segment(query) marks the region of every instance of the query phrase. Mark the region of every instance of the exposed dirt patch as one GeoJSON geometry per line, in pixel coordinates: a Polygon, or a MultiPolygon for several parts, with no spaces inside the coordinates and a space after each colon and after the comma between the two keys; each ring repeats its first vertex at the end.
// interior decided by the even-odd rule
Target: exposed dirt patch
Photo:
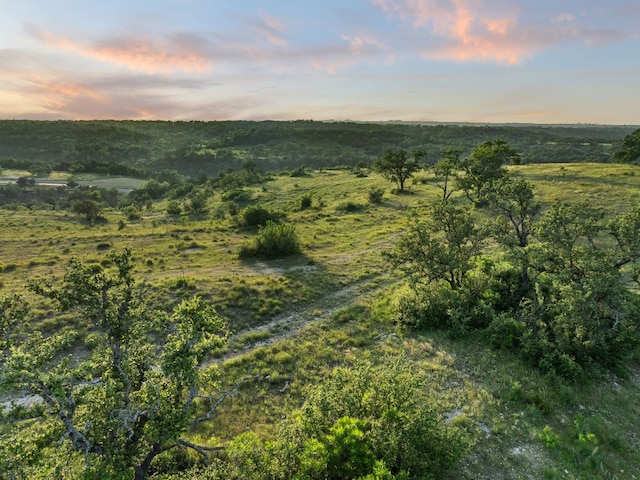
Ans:
{"type": "Polygon", "coordinates": [[[3,395],[0,399],[0,413],[4,414],[4,413],[12,410],[17,407],[29,408],[36,405],[43,403],[43,399],[40,395],[34,394],[16,394],[12,395],[3,395]]]}
{"type": "Polygon", "coordinates": [[[269,322],[253,328],[242,330],[233,335],[229,339],[229,343],[232,347],[234,342],[239,342],[244,337],[249,337],[253,334],[265,332],[264,336],[260,335],[258,341],[242,345],[240,349],[231,351],[216,359],[216,362],[228,360],[237,357],[257,348],[273,344],[284,339],[295,336],[302,326],[312,322],[328,319],[338,310],[356,302],[364,297],[372,280],[368,279],[348,286],[329,294],[318,300],[305,303],[305,305],[298,308],[291,309],[272,318],[269,322]]]}

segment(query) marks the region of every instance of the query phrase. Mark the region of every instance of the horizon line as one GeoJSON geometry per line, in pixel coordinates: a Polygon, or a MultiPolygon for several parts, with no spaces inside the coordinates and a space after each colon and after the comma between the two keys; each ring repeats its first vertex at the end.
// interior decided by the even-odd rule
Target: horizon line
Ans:
{"type": "Polygon", "coordinates": [[[268,118],[262,119],[168,119],[103,118],[83,119],[54,118],[50,119],[26,118],[0,118],[2,122],[11,121],[20,122],[25,121],[45,123],[51,122],[129,122],[152,123],[156,122],[171,123],[185,123],[246,122],[260,123],[267,122],[281,123],[300,122],[333,123],[384,124],[436,125],[483,126],[513,126],[517,127],[536,126],[595,127],[631,127],[640,128],[640,124],[592,123],[594,122],[563,122],[553,123],[519,122],[515,121],[509,122],[503,122],[455,121],[419,120],[368,120],[346,119],[342,120],[332,119],[313,119],[309,118],[283,119],[268,118]]]}

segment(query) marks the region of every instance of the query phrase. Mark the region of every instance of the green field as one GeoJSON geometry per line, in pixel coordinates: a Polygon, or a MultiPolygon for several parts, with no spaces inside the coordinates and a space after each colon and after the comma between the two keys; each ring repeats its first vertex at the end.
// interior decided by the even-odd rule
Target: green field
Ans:
{"type": "MultiPolygon", "coordinates": [[[[180,300],[196,294],[211,302],[229,325],[230,337],[225,347],[207,361],[220,367],[222,385],[231,385],[243,375],[260,375],[222,405],[218,416],[189,433],[189,439],[223,446],[242,433],[253,432],[264,441],[277,437],[280,421],[302,406],[311,386],[322,385],[337,366],[353,366],[365,360],[375,364],[386,358],[405,358],[428,379],[424,390],[443,422],[463,431],[470,447],[460,463],[443,478],[455,479],[588,479],[633,479],[640,471],[640,369],[636,356],[625,373],[598,369],[588,380],[568,380],[536,370],[511,351],[491,349],[486,337],[473,332],[459,333],[435,329],[409,330],[397,324],[397,303],[407,288],[406,279],[386,262],[381,252],[392,247],[414,222],[428,217],[430,207],[443,195],[432,175],[424,171],[408,182],[409,194],[391,194],[392,185],[377,173],[367,170],[335,169],[309,170],[305,176],[276,175],[255,185],[241,187],[241,200],[229,200],[228,190],[213,187],[207,190],[207,213],[168,215],[166,197],[149,203],[131,220],[120,209],[107,207],[93,226],[69,210],[18,207],[0,210],[0,295],[23,293],[33,307],[35,325],[46,334],[68,330],[79,334],[72,351],[79,357],[90,354],[90,325],[77,316],[54,314],[51,303],[25,290],[27,281],[60,281],[70,257],[109,269],[108,253],[132,249],[136,278],[146,283],[145,299],[168,310],[180,300]],[[279,259],[238,259],[240,246],[255,237],[258,229],[239,225],[239,212],[256,203],[282,215],[285,222],[295,225],[303,253],[279,259]],[[369,202],[369,192],[377,187],[385,192],[379,204],[369,202]],[[300,208],[303,197],[311,198],[309,208],[300,208]]],[[[544,209],[560,202],[577,203],[583,201],[602,207],[610,217],[640,204],[640,166],[576,163],[571,164],[533,164],[509,167],[510,175],[530,181],[544,209]]],[[[141,186],[138,180],[78,178],[94,185],[108,187],[141,186]]],[[[164,461],[167,473],[200,461],[197,453],[164,461]]],[[[0,429],[0,435],[8,439],[15,425],[7,422],[0,429]]],[[[21,395],[5,389],[0,400],[9,402],[21,395]]],[[[490,219],[492,214],[479,208],[472,214],[480,220],[490,219]]],[[[455,191],[451,201],[464,204],[463,192],[455,191]]],[[[37,431],[35,426],[23,425],[25,435],[37,431]]],[[[217,478],[205,469],[198,472],[204,478],[217,478]]],[[[82,462],[81,456],[70,457],[72,463],[82,462]]]]}

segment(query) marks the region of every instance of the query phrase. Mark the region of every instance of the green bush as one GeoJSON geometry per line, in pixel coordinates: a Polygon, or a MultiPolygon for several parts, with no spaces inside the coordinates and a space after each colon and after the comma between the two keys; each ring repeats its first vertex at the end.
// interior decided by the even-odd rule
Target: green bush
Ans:
{"type": "Polygon", "coordinates": [[[139,220],[141,218],[141,214],[137,207],[133,205],[128,205],[130,206],[127,206],[122,210],[126,217],[129,221],[139,220]]]}
{"type": "Polygon", "coordinates": [[[185,204],[185,211],[191,214],[198,215],[204,215],[208,213],[208,208],[207,206],[210,195],[204,190],[201,190],[195,193],[193,191],[189,196],[188,200],[185,204]]]}
{"type": "Polygon", "coordinates": [[[182,213],[182,209],[178,201],[174,200],[170,200],[167,205],[166,212],[170,215],[179,215],[182,213]]]}
{"type": "Polygon", "coordinates": [[[412,183],[415,185],[421,185],[419,184],[425,185],[429,183],[430,181],[429,177],[425,175],[417,175],[413,177],[412,183]]]}
{"type": "Polygon", "coordinates": [[[251,192],[244,188],[235,188],[224,192],[221,197],[223,201],[230,201],[242,203],[243,202],[248,202],[251,198],[251,192]]]}
{"type": "MultiPolygon", "coordinates": [[[[374,471],[378,463],[366,440],[367,422],[346,416],[337,420],[327,433],[317,438],[310,438],[303,442],[302,451],[297,454],[297,470],[294,479],[350,479],[360,478],[374,471]]],[[[250,455],[247,460],[251,460],[250,455]]]]}
{"type": "Polygon", "coordinates": [[[18,267],[19,265],[15,263],[8,263],[3,267],[2,271],[5,272],[10,272],[15,271],[18,267]]]}
{"type": "Polygon", "coordinates": [[[310,175],[306,172],[306,167],[304,166],[300,166],[292,171],[289,175],[291,177],[305,177],[310,175]]]}
{"type": "Polygon", "coordinates": [[[496,313],[489,302],[477,295],[474,291],[465,288],[457,292],[457,300],[450,310],[450,321],[449,328],[458,333],[462,333],[473,330],[484,330],[490,325],[496,316],[496,313]]]}
{"type": "Polygon", "coordinates": [[[302,410],[282,433],[282,440],[274,454],[275,459],[283,462],[288,456],[289,468],[295,468],[302,478],[316,479],[333,478],[355,478],[372,474],[376,471],[384,472],[387,479],[389,471],[412,478],[440,478],[461,459],[467,449],[467,440],[461,430],[444,424],[425,392],[425,377],[403,359],[397,359],[376,367],[365,363],[352,368],[337,368],[330,379],[310,391],[302,410]]]}
{"type": "Polygon", "coordinates": [[[241,211],[240,216],[240,223],[242,226],[249,227],[265,226],[270,221],[277,221],[281,216],[281,215],[266,208],[260,205],[250,205],[241,211]]]}
{"type": "Polygon", "coordinates": [[[503,349],[510,349],[519,347],[520,343],[526,324],[507,315],[500,315],[493,319],[487,330],[491,344],[494,348],[503,349]]]}
{"type": "Polygon", "coordinates": [[[300,210],[304,210],[309,209],[312,205],[312,198],[310,194],[306,194],[306,195],[301,196],[299,200],[299,208],[300,210]]]}
{"type": "Polygon", "coordinates": [[[368,200],[370,204],[381,204],[384,193],[384,190],[380,188],[373,188],[369,191],[368,196],[368,200]]]}
{"type": "Polygon", "coordinates": [[[424,288],[416,291],[405,291],[398,299],[396,305],[396,313],[398,323],[403,326],[418,330],[426,328],[442,328],[449,327],[451,323],[451,316],[450,311],[452,306],[456,304],[458,298],[458,294],[447,287],[437,284],[431,284],[424,288]]]}
{"type": "Polygon", "coordinates": [[[257,480],[266,480],[270,478],[269,471],[269,454],[265,446],[255,434],[251,432],[246,432],[233,439],[226,448],[229,462],[228,468],[227,477],[257,480]]]}
{"type": "Polygon", "coordinates": [[[262,441],[254,433],[244,433],[235,438],[227,447],[228,461],[219,466],[222,479],[279,479],[315,480],[357,478],[363,480],[406,480],[410,478],[443,478],[465,454],[470,440],[461,428],[445,424],[426,388],[428,378],[404,358],[397,358],[376,366],[364,362],[352,368],[336,368],[328,380],[309,389],[305,404],[279,425],[275,441],[262,441]]]}
{"type": "Polygon", "coordinates": [[[290,224],[277,224],[271,221],[267,221],[265,226],[261,228],[257,236],[249,243],[242,246],[239,252],[239,258],[246,258],[255,257],[262,258],[277,258],[289,255],[298,254],[301,250],[299,240],[295,231],[295,226],[290,224]]]}
{"type": "Polygon", "coordinates": [[[173,285],[169,287],[172,290],[196,290],[196,283],[194,279],[190,277],[183,276],[177,279],[173,284],[173,285]]]}
{"type": "Polygon", "coordinates": [[[348,201],[338,205],[336,208],[338,211],[346,213],[351,213],[359,211],[364,209],[364,205],[352,201],[348,201]]]}

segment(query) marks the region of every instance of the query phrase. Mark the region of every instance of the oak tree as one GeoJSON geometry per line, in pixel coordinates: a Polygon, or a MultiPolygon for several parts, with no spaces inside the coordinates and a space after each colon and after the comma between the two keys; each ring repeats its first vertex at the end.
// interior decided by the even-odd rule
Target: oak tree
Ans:
{"type": "Polygon", "coordinates": [[[405,182],[421,169],[420,160],[424,155],[422,152],[414,151],[411,156],[407,151],[403,149],[397,150],[387,150],[384,155],[375,161],[372,168],[388,180],[396,183],[400,192],[405,192],[405,182]]]}
{"type": "Polygon", "coordinates": [[[127,250],[110,256],[113,267],[106,271],[71,260],[62,283],[54,284],[40,281],[29,283],[30,290],[51,300],[59,312],[78,317],[90,323],[94,349],[80,356],[68,353],[78,336],[68,330],[48,336],[36,331],[20,341],[11,331],[22,308],[17,301],[0,302],[4,343],[11,342],[10,354],[3,355],[3,378],[14,386],[40,396],[50,415],[54,417],[70,450],[79,453],[84,459],[86,474],[106,478],[132,474],[137,479],[146,479],[155,457],[177,447],[193,449],[207,459],[215,445],[197,445],[188,440],[187,433],[196,425],[210,419],[224,398],[234,393],[244,379],[227,391],[217,391],[217,367],[201,368],[209,353],[224,344],[226,337],[226,326],[213,307],[198,296],[180,302],[170,313],[153,308],[144,303],[144,288],[134,280],[131,251],[127,250]]]}
{"type": "Polygon", "coordinates": [[[486,141],[472,149],[470,156],[462,160],[459,164],[464,174],[459,176],[457,181],[458,187],[462,189],[470,200],[477,206],[485,206],[493,194],[493,189],[496,183],[507,175],[505,164],[520,164],[520,156],[514,148],[502,140],[486,141]]]}

